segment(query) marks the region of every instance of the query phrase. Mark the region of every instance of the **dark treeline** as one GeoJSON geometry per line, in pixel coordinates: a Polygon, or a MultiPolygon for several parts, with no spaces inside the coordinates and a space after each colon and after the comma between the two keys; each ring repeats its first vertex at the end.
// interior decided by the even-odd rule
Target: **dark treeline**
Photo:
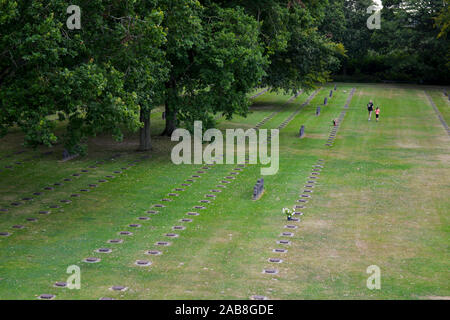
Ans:
{"type": "Polygon", "coordinates": [[[329,0],[325,23],[321,26],[321,30],[330,36],[333,41],[342,43],[346,50],[346,57],[342,60],[341,68],[335,79],[346,80],[379,81],[386,80],[436,84],[449,83],[450,49],[447,34],[450,20],[449,7],[449,0],[383,0],[382,4],[380,29],[369,30],[365,25],[368,17],[367,9],[371,4],[372,0],[329,0]]]}
{"type": "Polygon", "coordinates": [[[288,92],[311,88],[328,81],[341,78],[448,83],[448,0],[385,0],[380,30],[369,30],[366,25],[371,0],[222,0],[123,0],[119,1],[93,0],[0,0],[0,137],[15,125],[24,131],[26,145],[52,145],[61,140],[69,151],[83,153],[87,138],[105,132],[111,133],[118,141],[123,138],[123,130],[140,130],[140,150],[151,149],[150,116],[151,110],[163,104],[166,115],[166,126],[163,135],[169,135],[178,127],[192,128],[193,120],[202,120],[205,128],[214,126],[214,114],[220,113],[230,119],[234,114],[245,115],[250,104],[248,93],[256,87],[267,87],[288,92]],[[73,30],[66,25],[69,5],[77,5],[81,10],[80,29],[73,30]],[[65,121],[64,133],[57,137],[55,124],[59,121],[65,121]]]}

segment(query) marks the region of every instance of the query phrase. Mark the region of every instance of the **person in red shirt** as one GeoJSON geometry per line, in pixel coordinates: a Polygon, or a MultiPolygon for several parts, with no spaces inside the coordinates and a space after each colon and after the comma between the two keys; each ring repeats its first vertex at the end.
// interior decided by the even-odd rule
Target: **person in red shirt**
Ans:
{"type": "Polygon", "coordinates": [[[376,121],[378,122],[379,119],[380,109],[381,108],[377,107],[375,112],[376,116],[376,121]]]}

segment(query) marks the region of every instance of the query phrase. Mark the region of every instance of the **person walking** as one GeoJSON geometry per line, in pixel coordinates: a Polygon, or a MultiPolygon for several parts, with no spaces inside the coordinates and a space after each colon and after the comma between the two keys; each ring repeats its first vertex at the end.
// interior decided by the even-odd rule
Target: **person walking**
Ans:
{"type": "Polygon", "coordinates": [[[375,111],[376,115],[376,122],[380,121],[379,120],[380,109],[378,106],[375,111]]]}
{"type": "Polygon", "coordinates": [[[373,102],[374,101],[370,100],[367,106],[369,115],[368,121],[372,120],[371,119],[371,117],[373,110],[373,102]]]}

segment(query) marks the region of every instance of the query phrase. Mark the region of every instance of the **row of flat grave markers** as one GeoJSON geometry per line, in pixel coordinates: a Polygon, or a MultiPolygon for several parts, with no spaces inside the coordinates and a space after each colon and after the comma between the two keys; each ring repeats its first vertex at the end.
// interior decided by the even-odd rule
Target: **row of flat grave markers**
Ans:
{"type": "MultiPolygon", "coordinates": [[[[11,170],[23,164],[25,163],[23,162],[28,162],[39,158],[43,156],[45,156],[53,154],[53,151],[49,151],[39,154],[35,155],[31,157],[29,157],[19,161],[15,160],[13,163],[4,166],[4,169],[7,169],[11,170]]],[[[12,154],[4,156],[2,159],[10,158],[14,156],[15,155],[19,155],[25,152],[26,152],[26,150],[22,150],[12,154]]],[[[0,173],[1,172],[4,170],[0,169],[0,173]]]]}
{"type": "MultiPolygon", "coordinates": [[[[266,117],[258,123],[257,124],[253,129],[258,129],[262,126],[267,122],[272,119],[275,115],[282,111],[282,107],[278,110],[273,112],[273,113],[266,117]]],[[[289,99],[283,106],[285,106],[290,103],[298,97],[298,95],[302,93],[304,91],[302,90],[298,90],[296,94],[289,99]]]]}
{"type": "MultiPolygon", "coordinates": [[[[116,154],[112,156],[103,160],[95,161],[95,165],[91,165],[90,164],[89,169],[95,170],[99,166],[112,159],[121,157],[121,155],[120,154],[116,154]]],[[[53,191],[55,186],[62,186],[63,184],[64,183],[72,181],[72,178],[65,178],[64,180],[63,178],[63,183],[59,182],[55,183],[51,186],[44,187],[44,190],[49,191],[53,191]]],[[[24,201],[29,201],[33,200],[33,197],[25,197],[19,200],[17,200],[11,203],[12,206],[15,207],[22,205],[22,204],[21,200],[24,201]]],[[[87,169],[82,169],[80,173],[76,173],[72,174],[73,177],[77,177],[81,175],[81,173],[87,173],[90,171],[87,169]]],[[[33,196],[38,196],[42,195],[42,192],[35,192],[34,191],[33,196]]],[[[0,212],[5,212],[9,210],[2,208],[1,209],[0,207],[0,212]]],[[[132,163],[129,165],[131,166],[134,164],[132,163]]],[[[80,190],[84,192],[84,189],[80,190]]],[[[110,177],[112,176],[107,176],[110,177]]]]}
{"type": "MultiPolygon", "coordinates": [[[[227,180],[222,180],[221,183],[232,183],[229,180],[235,179],[235,175],[239,174],[243,170],[244,164],[240,164],[237,168],[226,177],[227,180]]],[[[225,188],[226,186],[221,184],[216,186],[219,189],[212,189],[210,194],[205,195],[206,198],[211,199],[215,199],[216,195],[215,193],[221,193],[221,188],[225,188]]],[[[152,265],[152,262],[147,260],[137,260],[133,264],[140,267],[147,267],[152,265]]],[[[184,187],[192,185],[190,184],[196,180],[191,179],[187,179],[186,182],[182,184],[183,188],[176,188],[175,191],[185,191],[184,187]]],[[[101,259],[94,257],[89,257],[82,260],[86,263],[97,263],[101,261],[101,259]]],[[[126,286],[113,286],[109,288],[112,291],[124,291],[128,289],[126,286]]],[[[163,254],[158,250],[148,250],[145,254],[155,256],[163,254]]],[[[39,299],[54,299],[56,295],[47,294],[39,295],[39,299]]],[[[210,169],[216,164],[208,164],[196,173],[205,173],[205,171],[210,169]]],[[[164,241],[159,241],[154,244],[157,246],[170,246],[172,242],[164,241]]],[[[108,248],[100,248],[94,251],[100,253],[108,253],[112,252],[112,249],[108,248]]],[[[113,239],[106,242],[110,244],[119,244],[124,242],[123,239],[113,239]]],[[[179,225],[171,227],[173,231],[180,230],[185,230],[186,226],[179,225]]],[[[170,238],[178,238],[178,234],[171,232],[164,235],[170,238]]],[[[119,235],[126,236],[130,236],[134,234],[129,231],[121,231],[119,235]]],[[[58,287],[64,287],[68,285],[62,282],[58,282],[53,286],[58,287]]],[[[194,220],[190,218],[184,218],[179,220],[182,222],[189,223],[194,220]]],[[[132,223],[127,226],[134,228],[138,228],[142,226],[140,224],[132,223]]],[[[138,220],[142,221],[146,221],[150,220],[150,217],[146,216],[144,217],[139,217],[138,220]]],[[[200,214],[196,212],[188,212],[187,216],[197,216],[200,214]]],[[[162,208],[166,205],[158,204],[152,206],[156,208],[162,208]]],[[[146,213],[153,214],[157,214],[159,211],[151,210],[146,213]]],[[[194,206],[195,209],[207,209],[203,206],[194,206]]],[[[103,297],[99,300],[114,300],[111,298],[103,297]]],[[[201,203],[210,203],[210,200],[200,200],[201,203]]],[[[169,193],[169,196],[178,196],[178,193],[169,193]]],[[[200,176],[196,174],[191,177],[199,178],[200,176]]],[[[245,163],[248,164],[248,157],[247,155],[245,163]]],[[[161,201],[167,201],[170,199],[164,199],[161,201]]]]}
{"type": "Polygon", "coordinates": [[[348,97],[345,105],[343,110],[341,112],[339,117],[336,123],[336,120],[333,120],[334,125],[326,144],[324,145],[331,147],[333,144],[334,140],[336,137],[337,130],[338,130],[341,123],[346,113],[350,103],[355,91],[355,87],[354,89],[353,87],[348,97]]]}
{"type": "MultiPolygon", "coordinates": [[[[222,188],[226,188],[225,184],[229,184],[233,179],[234,181],[236,175],[243,171],[243,168],[245,168],[245,164],[239,164],[237,168],[235,168],[233,172],[230,173],[230,176],[225,177],[226,180],[222,180],[220,185],[216,185],[218,189],[214,189],[210,190],[211,194],[206,194],[205,197],[212,200],[200,200],[201,204],[209,203],[216,198],[216,194],[220,193],[222,188]]],[[[184,218],[180,220],[180,222],[191,223],[193,221],[192,217],[201,215],[197,212],[188,212],[187,214],[190,218],[184,218]]],[[[138,266],[143,267],[152,265],[152,262],[145,260],[137,260],[134,264],[138,266]]],[[[154,244],[157,246],[170,246],[172,242],[164,241],[159,241],[154,244]]],[[[159,250],[150,250],[145,253],[151,255],[160,255],[164,253],[159,250]]],[[[180,225],[178,226],[173,226],[172,229],[173,231],[180,230],[185,230],[187,227],[180,225]]],[[[178,238],[178,234],[170,232],[172,233],[166,233],[165,236],[171,238],[171,239],[178,238]]],[[[124,286],[114,286],[110,288],[113,291],[123,291],[124,286]]],[[[202,206],[194,206],[194,209],[206,209],[206,207],[202,206]]],[[[110,300],[113,298],[102,297],[101,300],[110,300]]],[[[246,165],[248,162],[248,156],[246,156],[246,165]]],[[[207,165],[211,167],[215,165],[207,165]]],[[[206,167],[201,168],[205,169],[206,167]]],[[[223,157],[222,155],[219,157],[223,157]]]]}
{"type": "MultiPolygon", "coordinates": [[[[306,208],[305,205],[311,197],[316,182],[324,165],[324,159],[319,159],[313,167],[311,174],[308,178],[307,183],[304,187],[303,193],[302,193],[294,206],[294,217],[288,218],[289,224],[284,225],[283,230],[279,236],[285,238],[290,238],[294,237],[294,230],[297,230],[299,226],[295,222],[300,223],[300,216],[303,216],[303,212],[297,210],[306,208]]],[[[287,254],[288,250],[284,248],[279,248],[282,246],[287,246],[291,245],[291,241],[287,239],[277,240],[277,248],[271,249],[272,253],[279,254],[287,254]]],[[[263,269],[262,274],[275,275],[279,273],[278,269],[271,266],[263,269]]],[[[272,264],[280,264],[284,262],[279,256],[274,257],[272,256],[267,261],[272,264]]],[[[254,295],[249,298],[255,300],[268,300],[268,296],[258,295],[254,295]]]]}
{"type": "MultiPolygon", "coordinates": [[[[316,95],[319,91],[321,89],[316,89],[307,99],[304,103],[301,104],[299,108],[298,108],[276,128],[279,130],[281,130],[285,128],[296,116],[302,109],[304,107],[310,103],[310,102],[316,95]]],[[[270,142],[272,137],[270,136],[269,136],[267,141],[270,142]]]]}
{"type": "MultiPolygon", "coordinates": [[[[147,260],[136,260],[134,264],[140,267],[147,267],[152,265],[152,262],[147,260]]],[[[182,188],[175,188],[174,191],[178,192],[185,191],[185,188],[196,180],[190,178],[186,180],[187,183],[182,183],[182,188]]],[[[88,257],[82,260],[83,262],[92,264],[101,262],[101,259],[96,257],[88,257]]],[[[110,254],[114,249],[104,247],[106,248],[99,248],[93,251],[99,254],[110,254]]],[[[160,212],[155,209],[157,208],[162,208],[167,206],[160,204],[156,204],[152,206],[154,210],[148,210],[146,214],[157,214],[160,212]]],[[[112,245],[124,243],[124,240],[120,238],[106,240],[107,244],[112,245]]],[[[53,300],[56,296],[52,294],[41,294],[37,299],[48,300],[53,300]]],[[[128,287],[116,285],[109,288],[112,291],[126,291],[128,287]]],[[[133,235],[133,232],[129,231],[120,231],[117,235],[124,237],[129,237],[133,235]]],[[[158,250],[148,250],[145,254],[154,256],[163,254],[158,250]]],[[[59,288],[63,288],[67,287],[67,282],[56,282],[53,287],[59,288]]],[[[165,241],[159,241],[154,244],[160,246],[168,246],[172,243],[165,241]]],[[[127,226],[134,229],[140,228],[143,225],[136,223],[131,223],[127,226]]],[[[142,216],[137,218],[140,222],[151,220],[150,216],[142,216]]],[[[166,236],[172,238],[176,238],[178,235],[174,233],[167,233],[166,236]]],[[[175,226],[172,230],[184,230],[185,226],[175,226]]],[[[213,165],[203,166],[203,170],[208,170],[213,165]]],[[[169,193],[169,197],[177,196],[180,195],[177,193],[169,193]]],[[[192,219],[182,219],[181,222],[192,222],[192,219]]],[[[170,198],[166,198],[161,201],[166,202],[173,201],[170,198]]],[[[111,298],[103,297],[99,300],[114,300],[111,298]]],[[[198,175],[194,175],[191,177],[201,177],[198,175]]]]}
{"type": "MultiPolygon", "coordinates": [[[[89,192],[90,188],[94,188],[98,186],[97,184],[89,184],[89,188],[82,189],[79,191],[84,192],[89,192]]],[[[37,214],[43,215],[47,215],[52,212],[49,210],[40,210],[37,214]]],[[[25,225],[15,225],[11,227],[14,229],[25,229],[25,225]]],[[[129,167],[134,166],[142,160],[135,160],[128,164],[129,167]]],[[[0,236],[8,237],[12,234],[8,232],[0,232],[0,236]]],[[[68,204],[73,201],[66,199],[62,199],[64,200],[60,200],[60,203],[64,204],[68,204]]],[[[33,218],[29,217],[30,218],[26,218],[26,221],[31,222],[37,222],[38,220],[37,218],[33,218]]],[[[69,196],[72,198],[80,198],[81,194],[74,193],[69,196]]],[[[51,209],[58,209],[62,206],[55,204],[48,207],[51,209]]],[[[108,160],[109,158],[101,161],[97,161],[97,164],[100,165],[104,163],[104,161],[108,160]]],[[[97,182],[102,183],[108,182],[108,180],[101,179],[97,182]]],[[[44,190],[53,190],[53,187],[45,187],[44,190]]],[[[104,178],[116,178],[112,175],[108,175],[104,178]]],[[[122,171],[117,170],[113,172],[119,175],[122,171]]],[[[0,212],[4,212],[8,211],[8,209],[0,209],[0,212]]],[[[36,192],[32,195],[41,195],[41,192],[36,192]]],[[[148,158],[148,155],[140,158],[143,160],[148,158]]],[[[70,177],[63,180],[66,181],[72,181],[70,177]]],[[[30,197],[28,198],[24,198],[23,200],[30,200],[34,199],[30,197]]],[[[58,186],[62,185],[62,183],[56,183],[53,185],[58,186]]],[[[71,176],[79,176],[79,173],[75,173],[71,176]]],[[[123,167],[120,169],[124,170],[128,169],[128,167],[123,167]]],[[[112,157],[119,157],[122,155],[119,154],[112,157]]],[[[89,168],[96,168],[98,167],[93,165],[89,168]]],[[[89,172],[85,169],[80,172],[89,172]]]]}
{"type": "Polygon", "coordinates": [[[260,199],[264,191],[264,179],[262,178],[260,179],[258,179],[256,184],[253,189],[253,200],[257,200],[260,199]]]}

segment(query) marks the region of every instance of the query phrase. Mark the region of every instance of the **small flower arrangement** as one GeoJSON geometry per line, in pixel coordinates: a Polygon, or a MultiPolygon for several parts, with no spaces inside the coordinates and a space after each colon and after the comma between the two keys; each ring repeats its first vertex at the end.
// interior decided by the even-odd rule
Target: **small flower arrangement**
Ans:
{"type": "Polygon", "coordinates": [[[286,208],[283,208],[282,212],[287,216],[287,220],[291,220],[292,218],[293,213],[290,209],[286,208]]]}

